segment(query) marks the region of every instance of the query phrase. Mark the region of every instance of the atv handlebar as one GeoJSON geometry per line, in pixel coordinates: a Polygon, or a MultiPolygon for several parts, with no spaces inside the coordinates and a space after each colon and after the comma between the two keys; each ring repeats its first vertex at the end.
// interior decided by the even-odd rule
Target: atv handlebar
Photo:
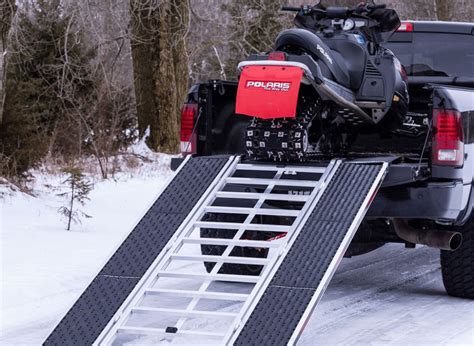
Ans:
{"type": "Polygon", "coordinates": [[[283,11],[298,12],[299,15],[311,15],[317,13],[325,15],[327,11],[308,5],[303,5],[299,7],[285,6],[283,6],[281,10],[283,11]]]}
{"type": "Polygon", "coordinates": [[[301,10],[301,7],[294,7],[288,6],[284,6],[280,9],[283,11],[298,12],[301,10]]]}

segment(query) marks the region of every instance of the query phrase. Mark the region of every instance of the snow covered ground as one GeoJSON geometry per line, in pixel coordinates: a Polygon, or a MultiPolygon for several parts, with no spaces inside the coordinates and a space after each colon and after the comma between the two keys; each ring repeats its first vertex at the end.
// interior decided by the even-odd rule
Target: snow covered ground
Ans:
{"type": "Polygon", "coordinates": [[[1,271],[0,344],[40,344],[58,321],[94,277],[116,247],[136,223],[138,218],[156,197],[169,175],[169,157],[162,155],[155,162],[147,164],[141,169],[140,174],[120,173],[113,179],[96,182],[83,211],[92,217],[82,219],[82,224],[72,224],[72,231],[66,231],[66,224],[58,212],[59,207],[65,205],[65,199],[57,196],[60,184],[66,177],[45,175],[37,172],[33,192],[35,196],[13,191],[5,185],[0,185],[0,240],[1,248],[0,267],[1,271]]]}
{"type": "MultiPolygon", "coordinates": [[[[65,203],[57,194],[56,188],[65,177],[39,175],[34,187],[35,197],[0,186],[1,230],[1,271],[0,344],[40,344],[89,283],[110,255],[154,198],[170,173],[167,169],[169,158],[160,156],[159,161],[144,167],[139,175],[119,174],[115,180],[97,181],[84,211],[93,218],[83,220],[82,225],[73,225],[73,231],[68,232],[56,209],[65,203]]],[[[389,245],[363,256],[344,260],[300,340],[301,345],[326,344],[390,344],[394,345],[429,344],[474,345],[474,302],[447,297],[442,286],[437,250],[425,248],[406,250],[400,245],[389,245]]],[[[225,311],[231,311],[232,307],[226,306],[225,311]]]]}

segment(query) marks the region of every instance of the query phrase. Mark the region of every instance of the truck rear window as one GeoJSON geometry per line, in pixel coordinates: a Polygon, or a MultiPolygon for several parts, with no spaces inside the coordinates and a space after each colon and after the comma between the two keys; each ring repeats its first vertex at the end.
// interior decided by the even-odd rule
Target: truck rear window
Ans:
{"type": "Polygon", "coordinates": [[[385,46],[394,52],[404,66],[409,76],[438,76],[461,77],[474,77],[474,36],[462,34],[430,33],[414,33],[404,38],[399,35],[403,33],[396,33],[385,46]]]}

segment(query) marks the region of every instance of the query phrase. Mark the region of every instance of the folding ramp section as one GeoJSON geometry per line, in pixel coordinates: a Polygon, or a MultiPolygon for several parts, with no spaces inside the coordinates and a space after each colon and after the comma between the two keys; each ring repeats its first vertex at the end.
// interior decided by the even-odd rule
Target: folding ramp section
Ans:
{"type": "MultiPolygon", "coordinates": [[[[196,204],[207,197],[208,193],[231,166],[238,162],[238,157],[203,157],[201,158],[188,158],[178,170],[172,179],[136,226],[68,312],[45,341],[44,345],[89,345],[93,343],[112,318],[154,261],[166,248],[181,224],[191,217],[196,204]]],[[[114,227],[114,221],[110,220],[110,227],[114,227]]]]}
{"type": "Polygon", "coordinates": [[[257,297],[265,282],[270,279],[271,270],[284,253],[289,241],[293,239],[314,207],[315,202],[321,197],[332,175],[342,162],[334,161],[321,166],[304,166],[247,164],[237,163],[224,174],[205,200],[201,201],[191,218],[186,221],[175,236],[175,240],[153,264],[94,343],[102,345],[131,343],[154,344],[164,341],[181,344],[225,344],[240,323],[244,315],[257,297]]]}
{"type": "Polygon", "coordinates": [[[388,163],[349,163],[342,163],[331,175],[329,182],[322,195],[316,202],[297,233],[290,241],[283,254],[268,275],[268,279],[262,286],[232,332],[228,336],[229,344],[240,345],[292,345],[296,343],[309,319],[316,305],[322,296],[377,192],[387,171],[388,163]]]}

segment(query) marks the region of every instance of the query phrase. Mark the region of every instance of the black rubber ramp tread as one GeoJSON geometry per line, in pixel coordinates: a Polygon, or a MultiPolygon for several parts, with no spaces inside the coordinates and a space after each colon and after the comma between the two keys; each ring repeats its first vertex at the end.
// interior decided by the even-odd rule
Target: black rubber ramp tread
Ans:
{"type": "Polygon", "coordinates": [[[111,277],[99,275],[91,283],[75,304],[73,308],[71,308],[58,326],[45,342],[48,345],[90,345],[96,340],[90,337],[92,335],[99,335],[103,328],[103,316],[113,316],[139,280],[138,278],[133,278],[111,277]]]}
{"type": "Polygon", "coordinates": [[[163,192],[104,267],[45,341],[44,345],[90,345],[94,342],[170,239],[221,170],[228,161],[228,157],[202,157],[190,159],[163,192]]]}
{"type": "Polygon", "coordinates": [[[357,214],[382,168],[382,164],[356,164],[344,163],[338,169],[323,195],[317,204],[276,273],[242,330],[235,343],[237,345],[286,345],[290,339],[305,310],[314,294],[357,214]]]}

